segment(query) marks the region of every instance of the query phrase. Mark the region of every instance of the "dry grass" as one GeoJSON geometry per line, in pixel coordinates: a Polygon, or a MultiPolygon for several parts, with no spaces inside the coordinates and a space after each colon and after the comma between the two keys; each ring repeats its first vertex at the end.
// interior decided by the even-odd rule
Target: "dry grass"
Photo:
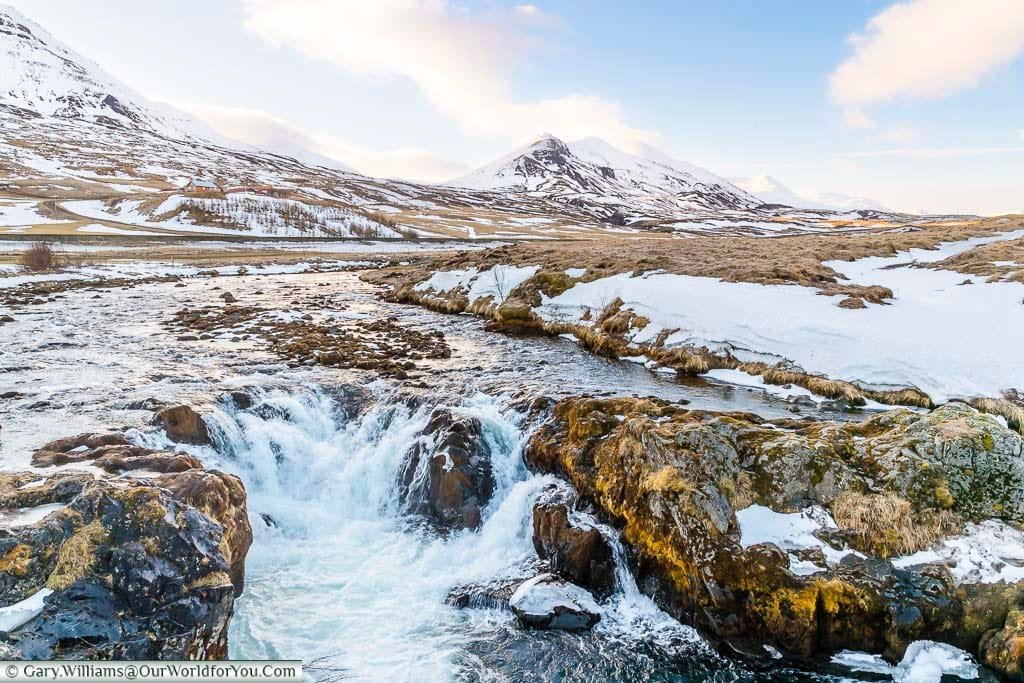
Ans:
{"type": "Polygon", "coordinates": [[[830,260],[850,261],[870,256],[891,256],[911,248],[933,248],[943,242],[1000,233],[1024,226],[1024,218],[1004,218],[929,225],[905,232],[880,231],[852,234],[804,235],[773,238],[705,236],[690,239],[656,238],[639,238],[617,243],[607,240],[549,243],[519,243],[481,252],[462,252],[408,271],[410,284],[427,278],[432,270],[462,268],[473,264],[482,270],[500,264],[541,265],[541,273],[563,273],[568,268],[587,268],[581,281],[589,281],[625,272],[639,273],[659,269],[672,273],[719,278],[726,281],[771,284],[795,284],[815,288],[824,294],[854,296],[871,303],[880,303],[893,295],[885,287],[856,285],[845,281],[839,273],[823,264],[830,260]]]}
{"type": "Polygon", "coordinates": [[[23,267],[28,270],[40,272],[45,271],[51,271],[59,269],[61,265],[60,260],[53,248],[48,242],[39,241],[34,243],[20,255],[19,264],[23,267]]]}
{"type": "Polygon", "coordinates": [[[1024,283],[1024,238],[978,246],[932,265],[935,268],[953,270],[962,273],[976,275],[995,281],[1011,281],[1024,283]]]}
{"type": "Polygon", "coordinates": [[[974,398],[969,402],[972,407],[982,412],[1000,416],[1006,419],[1008,426],[1024,435],[1024,407],[1019,403],[1009,399],[983,398],[974,398]]]}
{"type": "Polygon", "coordinates": [[[91,523],[80,529],[62,544],[59,550],[56,566],[48,578],[45,587],[55,590],[63,590],[87,574],[92,568],[97,547],[107,541],[107,532],[99,520],[93,520],[91,523]]]}
{"type": "Polygon", "coordinates": [[[908,554],[923,550],[942,538],[958,532],[962,527],[962,522],[955,513],[948,511],[927,511],[915,513],[910,502],[891,493],[875,494],[864,494],[846,490],[831,505],[831,512],[838,526],[849,535],[849,542],[855,549],[884,557],[908,554]]]}

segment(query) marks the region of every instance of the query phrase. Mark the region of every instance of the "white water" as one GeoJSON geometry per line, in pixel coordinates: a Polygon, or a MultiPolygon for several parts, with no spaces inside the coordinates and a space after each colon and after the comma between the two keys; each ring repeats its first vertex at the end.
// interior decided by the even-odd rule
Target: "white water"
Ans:
{"type": "MultiPolygon", "coordinates": [[[[566,485],[553,477],[530,474],[521,460],[525,434],[521,415],[503,408],[499,400],[480,394],[457,400],[448,408],[480,420],[491,451],[495,490],[479,531],[463,531],[443,538],[399,512],[397,482],[407,452],[417,440],[434,406],[412,410],[383,396],[360,416],[347,420],[326,392],[311,385],[301,391],[261,390],[254,408],[239,412],[227,403],[206,417],[218,443],[216,453],[201,449],[209,464],[240,475],[247,485],[255,540],[247,560],[246,591],[237,603],[231,636],[232,658],[300,657],[305,661],[327,656],[356,679],[378,681],[438,681],[487,676],[467,650],[500,629],[516,629],[512,614],[495,610],[459,610],[445,604],[445,597],[454,586],[507,576],[525,561],[536,557],[532,544],[531,509],[544,488],[566,485]],[[278,527],[267,526],[260,514],[270,515],[278,527]]],[[[582,516],[581,522],[598,526],[613,542],[619,554],[618,583],[623,589],[603,606],[604,619],[595,629],[596,636],[627,647],[636,641],[664,647],[681,644],[707,652],[695,632],[668,617],[638,590],[625,564],[625,554],[614,530],[582,516]]],[[[151,434],[140,437],[158,446],[163,437],[151,434]]]]}

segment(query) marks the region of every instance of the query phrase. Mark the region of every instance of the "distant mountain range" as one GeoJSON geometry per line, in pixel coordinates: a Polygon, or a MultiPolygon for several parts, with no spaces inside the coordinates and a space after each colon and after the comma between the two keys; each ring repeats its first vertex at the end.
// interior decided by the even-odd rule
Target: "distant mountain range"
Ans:
{"type": "Polygon", "coordinates": [[[893,211],[876,201],[862,197],[857,197],[836,193],[827,193],[804,197],[799,196],[772,176],[763,175],[747,178],[730,178],[731,183],[755,196],[764,203],[785,205],[793,207],[839,211],[868,210],[890,213],[893,211]]]}
{"type": "MultiPolygon", "coordinates": [[[[479,169],[442,185],[431,185],[366,177],[340,162],[288,141],[256,148],[222,136],[195,117],[140,95],[10,7],[0,5],[0,198],[15,198],[101,200],[101,206],[88,206],[88,219],[104,219],[121,230],[131,226],[125,215],[159,229],[161,201],[146,201],[147,194],[175,192],[193,178],[206,178],[224,187],[273,186],[282,200],[316,206],[315,215],[331,215],[324,207],[365,215],[369,224],[421,235],[464,237],[577,237],[604,233],[763,234],[864,228],[866,224],[899,225],[906,219],[872,202],[829,196],[804,201],[770,178],[731,181],[644,144],[629,154],[597,138],[566,142],[547,134],[479,169]]],[[[204,214],[176,217],[175,230],[204,214]]]]}

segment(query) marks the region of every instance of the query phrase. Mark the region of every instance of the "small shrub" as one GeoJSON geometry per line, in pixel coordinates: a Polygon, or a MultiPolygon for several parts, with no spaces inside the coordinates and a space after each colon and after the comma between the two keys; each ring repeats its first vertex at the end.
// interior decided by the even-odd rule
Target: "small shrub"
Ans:
{"type": "Polygon", "coordinates": [[[57,255],[50,244],[46,242],[39,241],[34,243],[24,252],[20,256],[19,263],[28,270],[37,271],[50,271],[58,268],[59,264],[57,255]]]}

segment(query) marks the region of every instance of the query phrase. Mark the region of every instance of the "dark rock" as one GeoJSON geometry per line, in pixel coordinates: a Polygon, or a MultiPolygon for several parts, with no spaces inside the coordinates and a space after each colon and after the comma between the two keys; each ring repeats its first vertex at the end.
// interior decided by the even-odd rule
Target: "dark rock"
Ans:
{"type": "Polygon", "coordinates": [[[254,404],[253,398],[249,393],[239,390],[230,392],[230,397],[236,408],[240,410],[245,410],[251,408],[254,404]]]}
{"type": "Polygon", "coordinates": [[[493,490],[490,450],[483,436],[481,424],[474,418],[459,417],[447,409],[434,410],[429,422],[422,432],[427,442],[418,442],[409,452],[400,481],[400,501],[406,513],[422,515],[443,527],[452,529],[477,528],[481,521],[481,510],[489,500],[493,490]]]}
{"type": "MultiPolygon", "coordinates": [[[[180,498],[167,488],[165,480],[160,488],[141,480],[75,479],[59,473],[38,487],[37,503],[69,501],[67,506],[32,525],[0,530],[0,602],[10,605],[46,589],[53,592],[45,597],[42,612],[22,625],[0,635],[0,645],[7,656],[19,659],[219,659],[227,657],[228,625],[235,595],[229,574],[232,566],[223,553],[234,543],[226,526],[180,498]]],[[[0,474],[0,492],[16,490],[23,480],[41,476],[33,473],[0,474]]],[[[239,507],[220,516],[228,518],[245,514],[243,497],[239,507]]]]}
{"type": "Polygon", "coordinates": [[[451,590],[446,597],[446,604],[463,609],[497,609],[506,610],[510,609],[509,602],[514,592],[527,579],[521,578],[510,578],[508,579],[496,579],[488,582],[477,584],[469,584],[458,586],[451,590]]]}
{"type": "Polygon", "coordinates": [[[206,445],[210,443],[210,437],[205,423],[200,415],[191,407],[184,405],[179,405],[160,410],[154,417],[154,423],[160,425],[171,440],[181,443],[201,445],[206,445]]]}
{"type": "Polygon", "coordinates": [[[509,601],[509,605],[521,624],[528,627],[546,629],[575,630],[586,630],[592,628],[601,618],[600,608],[589,593],[580,587],[562,580],[550,574],[543,574],[520,584],[512,595],[509,601]]]}
{"type": "Polygon", "coordinates": [[[573,583],[588,589],[599,599],[608,598],[616,590],[614,550],[598,529],[591,527],[586,528],[574,524],[569,518],[569,509],[567,505],[557,502],[540,502],[533,508],[533,544],[539,557],[549,562],[552,571],[573,583]]]}

